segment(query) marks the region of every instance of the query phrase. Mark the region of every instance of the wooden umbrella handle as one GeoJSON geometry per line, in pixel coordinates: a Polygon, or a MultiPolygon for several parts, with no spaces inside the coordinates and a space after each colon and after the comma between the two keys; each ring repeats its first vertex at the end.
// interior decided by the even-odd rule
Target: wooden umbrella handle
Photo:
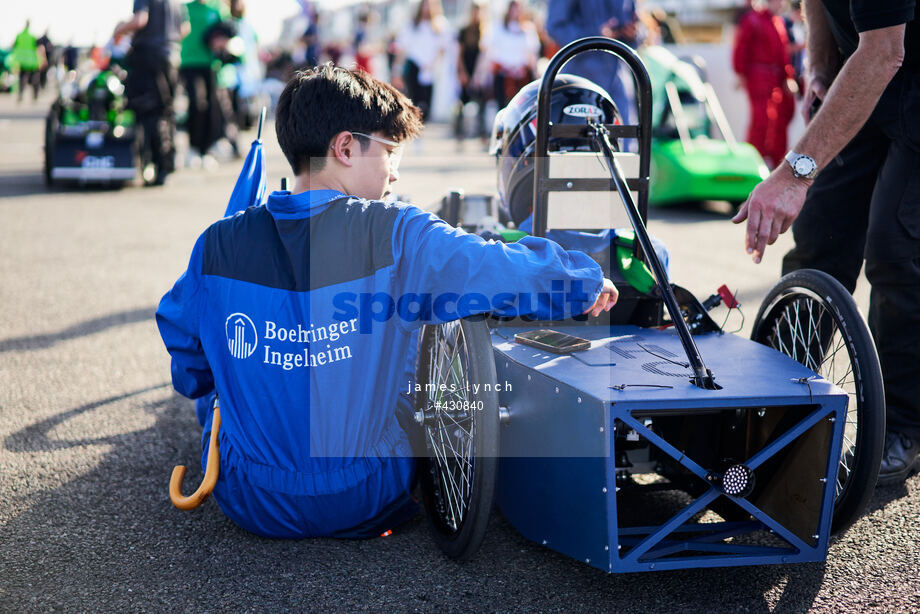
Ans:
{"type": "Polygon", "coordinates": [[[196,491],[188,496],[183,496],[181,492],[181,485],[186,472],[186,467],[181,465],[175,466],[172,473],[169,486],[169,492],[170,500],[176,508],[183,510],[193,510],[203,503],[213,490],[217,482],[219,474],[219,461],[218,432],[221,424],[219,406],[214,409],[210,439],[209,450],[205,474],[202,482],[196,491]]]}

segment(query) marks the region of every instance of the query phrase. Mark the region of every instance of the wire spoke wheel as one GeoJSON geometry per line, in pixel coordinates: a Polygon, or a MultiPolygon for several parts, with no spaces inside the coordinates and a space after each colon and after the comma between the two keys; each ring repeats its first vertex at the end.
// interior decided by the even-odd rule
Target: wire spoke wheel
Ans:
{"type": "Polygon", "coordinates": [[[498,396],[495,366],[490,336],[485,321],[461,320],[423,328],[416,378],[421,390],[416,393],[416,421],[421,427],[425,446],[419,468],[424,503],[435,542],[449,557],[460,559],[468,559],[478,550],[486,530],[494,498],[499,440],[498,396]]]}
{"type": "Polygon", "coordinates": [[[835,500],[832,533],[842,532],[861,516],[872,495],[877,477],[884,443],[885,423],[885,408],[882,378],[876,350],[869,331],[852,298],[843,286],[827,274],[814,270],[801,270],[784,276],[765,298],[753,327],[752,339],[775,349],[797,361],[845,391],[849,397],[841,451],[836,474],[827,477],[835,481],[835,500]]]}

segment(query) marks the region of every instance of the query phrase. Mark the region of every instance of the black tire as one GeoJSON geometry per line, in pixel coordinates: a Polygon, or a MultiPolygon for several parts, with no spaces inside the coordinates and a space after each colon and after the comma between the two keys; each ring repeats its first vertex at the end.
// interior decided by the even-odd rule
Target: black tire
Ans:
{"type": "Polygon", "coordinates": [[[836,534],[843,532],[863,514],[874,491],[883,450],[885,434],[885,405],[883,381],[876,349],[869,330],[848,291],[831,276],[817,270],[805,269],[785,275],[770,291],[762,304],[754,324],[751,338],[786,354],[845,390],[850,396],[836,484],[836,493],[831,533],[836,534]],[[788,332],[796,327],[805,332],[797,339],[788,332]]]}
{"type": "Polygon", "coordinates": [[[494,499],[497,476],[499,449],[499,418],[496,370],[490,336],[485,321],[480,318],[476,321],[466,319],[435,326],[425,326],[422,332],[416,382],[423,387],[416,395],[416,421],[422,425],[424,445],[418,468],[423,500],[434,541],[448,557],[461,560],[469,559],[477,552],[485,535],[494,499]],[[441,383],[447,384],[447,392],[438,391],[441,383]]]}
{"type": "Polygon", "coordinates": [[[43,174],[46,187],[53,187],[54,183],[52,175],[54,151],[59,120],[58,115],[59,109],[57,103],[51,107],[45,123],[44,160],[43,174]]]}

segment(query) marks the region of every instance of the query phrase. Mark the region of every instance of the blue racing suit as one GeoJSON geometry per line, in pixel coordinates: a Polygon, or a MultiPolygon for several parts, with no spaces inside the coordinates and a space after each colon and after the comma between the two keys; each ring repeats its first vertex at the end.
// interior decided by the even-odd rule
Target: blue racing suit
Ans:
{"type": "MultiPolygon", "coordinates": [[[[222,425],[219,432],[220,476],[213,494],[224,513],[241,527],[260,535],[276,537],[338,536],[367,538],[395,525],[417,510],[409,495],[414,475],[414,462],[406,434],[400,427],[395,412],[398,396],[410,392],[404,366],[422,325],[484,312],[558,319],[580,313],[596,300],[602,286],[601,267],[581,252],[567,252],[550,240],[527,237],[513,244],[493,243],[449,226],[434,215],[409,205],[367,201],[326,190],[296,194],[273,192],[265,206],[251,208],[213,224],[196,241],[187,270],[160,302],[156,315],[160,333],[172,358],[172,380],[177,392],[194,399],[219,392],[222,425]]],[[[206,460],[212,413],[203,417],[203,466],[206,460]]]]}

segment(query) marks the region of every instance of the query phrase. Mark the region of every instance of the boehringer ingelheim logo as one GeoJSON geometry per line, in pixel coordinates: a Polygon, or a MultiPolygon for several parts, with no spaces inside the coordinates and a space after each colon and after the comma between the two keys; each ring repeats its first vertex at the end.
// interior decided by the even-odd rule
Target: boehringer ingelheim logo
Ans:
{"type": "Polygon", "coordinates": [[[250,318],[246,315],[242,313],[233,313],[227,319],[225,323],[225,330],[230,354],[237,359],[243,359],[247,358],[253,354],[258,344],[258,337],[255,326],[250,318]]]}

